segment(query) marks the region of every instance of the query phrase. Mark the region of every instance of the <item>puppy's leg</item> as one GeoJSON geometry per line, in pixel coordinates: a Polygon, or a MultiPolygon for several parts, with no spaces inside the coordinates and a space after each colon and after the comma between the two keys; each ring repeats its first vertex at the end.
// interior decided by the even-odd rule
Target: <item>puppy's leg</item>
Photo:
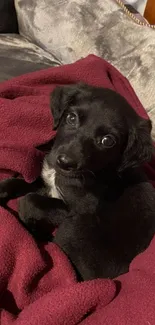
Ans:
{"type": "Polygon", "coordinates": [[[50,197],[40,195],[36,193],[29,193],[24,197],[19,200],[19,217],[22,222],[27,229],[33,234],[35,238],[42,240],[51,240],[52,225],[54,227],[59,226],[68,215],[68,210],[66,206],[63,201],[53,198],[48,198],[50,197]]]}
{"type": "Polygon", "coordinates": [[[0,182],[0,205],[4,206],[9,200],[17,198],[21,196],[23,196],[30,192],[35,192],[38,188],[42,186],[42,182],[40,178],[38,178],[35,182],[31,183],[26,183],[24,179],[20,178],[8,178],[10,179],[6,179],[0,182]]]}

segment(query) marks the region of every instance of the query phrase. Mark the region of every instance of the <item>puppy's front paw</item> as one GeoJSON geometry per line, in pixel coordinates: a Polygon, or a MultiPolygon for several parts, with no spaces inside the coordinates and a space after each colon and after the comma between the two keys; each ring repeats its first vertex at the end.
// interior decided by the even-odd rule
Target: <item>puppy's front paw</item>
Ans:
{"type": "Polygon", "coordinates": [[[9,196],[8,189],[7,180],[4,180],[0,182],[0,205],[2,206],[6,205],[6,204],[9,200],[9,196]]]}
{"type": "Polygon", "coordinates": [[[30,214],[27,197],[23,197],[19,199],[18,202],[18,211],[19,217],[22,222],[26,224],[30,218],[30,214]]]}
{"type": "Polygon", "coordinates": [[[25,227],[37,240],[44,241],[51,241],[52,237],[49,225],[44,218],[43,213],[37,206],[37,195],[32,193],[30,193],[24,197],[19,200],[18,204],[18,208],[19,218],[25,227]]]}

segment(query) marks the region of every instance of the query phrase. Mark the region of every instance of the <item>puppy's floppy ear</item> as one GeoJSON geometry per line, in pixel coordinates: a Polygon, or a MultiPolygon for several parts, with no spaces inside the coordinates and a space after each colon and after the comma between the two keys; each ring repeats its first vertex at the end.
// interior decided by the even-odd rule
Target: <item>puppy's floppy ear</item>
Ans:
{"type": "Polygon", "coordinates": [[[37,149],[43,152],[49,152],[47,151],[51,150],[52,147],[54,142],[54,136],[53,138],[46,142],[42,144],[35,147],[37,149]]]}
{"type": "Polygon", "coordinates": [[[54,122],[53,129],[55,130],[58,126],[60,120],[62,116],[65,109],[64,94],[64,87],[59,86],[55,88],[51,95],[51,98],[50,105],[53,117],[54,122]]]}
{"type": "Polygon", "coordinates": [[[135,125],[130,128],[128,138],[128,142],[126,148],[124,152],[122,162],[118,172],[120,172],[128,168],[133,167],[131,168],[137,167],[141,165],[146,162],[150,161],[153,154],[153,145],[151,137],[151,134],[152,124],[150,120],[146,120],[139,117],[138,118],[135,124],[135,125]]]}
{"type": "Polygon", "coordinates": [[[50,106],[51,104],[51,109],[54,121],[54,125],[53,129],[56,130],[58,126],[62,116],[64,112],[69,106],[74,105],[75,101],[76,101],[76,97],[80,90],[81,90],[87,87],[87,85],[80,83],[76,84],[75,84],[63,86],[59,86],[55,88],[51,95],[51,101],[50,106]]]}

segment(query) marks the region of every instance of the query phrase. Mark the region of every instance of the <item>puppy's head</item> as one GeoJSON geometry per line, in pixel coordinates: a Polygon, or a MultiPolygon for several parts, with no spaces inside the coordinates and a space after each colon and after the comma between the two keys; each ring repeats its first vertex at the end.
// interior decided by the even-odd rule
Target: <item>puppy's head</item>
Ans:
{"type": "Polygon", "coordinates": [[[52,150],[48,156],[48,163],[59,172],[69,175],[88,170],[94,173],[104,169],[115,169],[120,172],[131,167],[136,167],[151,159],[152,153],[151,128],[151,124],[150,120],[145,120],[138,116],[126,100],[121,96],[112,90],[94,87],[83,84],[78,84],[67,86],[60,86],[55,89],[51,96],[51,108],[54,120],[54,129],[58,130],[52,150]]]}

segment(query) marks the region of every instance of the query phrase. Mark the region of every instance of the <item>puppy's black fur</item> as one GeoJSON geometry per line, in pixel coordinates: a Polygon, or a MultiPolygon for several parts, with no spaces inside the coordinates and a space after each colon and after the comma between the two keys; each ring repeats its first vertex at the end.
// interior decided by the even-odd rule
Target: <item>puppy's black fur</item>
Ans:
{"type": "Polygon", "coordinates": [[[151,122],[145,120],[138,116],[125,99],[118,94],[111,90],[93,87],[83,84],[57,87],[51,95],[51,107],[54,120],[54,127],[57,132],[52,148],[45,158],[42,175],[44,184],[38,180],[32,184],[26,184],[23,179],[9,179],[0,183],[0,192],[1,204],[5,204],[8,199],[28,194],[19,201],[19,217],[25,225],[35,236],[39,236],[43,239],[49,239],[51,234],[51,226],[59,227],[53,241],[59,245],[68,256],[82,279],[86,280],[101,277],[113,278],[128,271],[129,264],[136,255],[144,250],[149,244],[155,232],[155,191],[140,168],[142,164],[151,159],[153,148],[151,138],[151,122]]]}

